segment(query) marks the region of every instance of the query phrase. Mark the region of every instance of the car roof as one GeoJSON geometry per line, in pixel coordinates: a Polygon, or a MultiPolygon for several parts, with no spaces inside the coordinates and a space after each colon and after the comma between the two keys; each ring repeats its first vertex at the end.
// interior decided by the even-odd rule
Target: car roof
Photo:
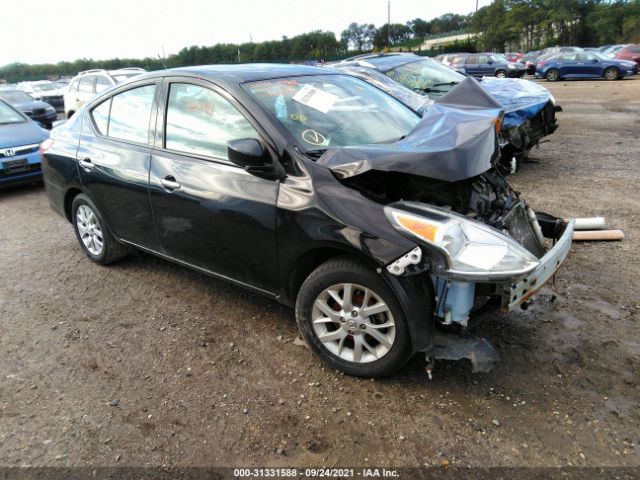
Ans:
{"type": "Polygon", "coordinates": [[[419,56],[411,53],[390,53],[388,54],[380,53],[378,54],[371,54],[361,55],[347,59],[339,63],[345,65],[350,65],[357,64],[363,66],[369,66],[383,72],[390,70],[399,66],[422,60],[426,57],[419,56]]]}
{"type": "Polygon", "coordinates": [[[294,76],[317,75],[338,75],[343,73],[319,67],[289,64],[239,64],[235,65],[208,65],[188,67],[182,67],[152,72],[134,77],[129,81],[136,81],[147,78],[155,78],[165,76],[192,76],[212,80],[229,88],[237,87],[240,83],[294,76]]]}

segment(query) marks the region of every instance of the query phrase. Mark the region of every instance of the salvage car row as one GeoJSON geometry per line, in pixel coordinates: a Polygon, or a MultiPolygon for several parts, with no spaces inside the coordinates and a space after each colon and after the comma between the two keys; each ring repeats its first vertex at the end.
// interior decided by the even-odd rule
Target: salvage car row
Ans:
{"type": "Polygon", "coordinates": [[[519,78],[526,74],[551,81],[563,79],[598,78],[614,80],[637,74],[640,62],[640,45],[634,44],[609,45],[598,48],[584,48],[568,46],[547,48],[522,54],[516,53],[500,54],[491,52],[446,54],[435,57],[442,63],[465,74],[478,77],[493,76],[500,78],[512,77],[519,78]]]}

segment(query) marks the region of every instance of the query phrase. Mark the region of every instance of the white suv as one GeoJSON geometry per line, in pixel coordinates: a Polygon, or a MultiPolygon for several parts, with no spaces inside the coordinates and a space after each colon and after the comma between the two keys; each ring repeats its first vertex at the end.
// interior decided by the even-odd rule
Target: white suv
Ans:
{"type": "Polygon", "coordinates": [[[94,69],[81,72],[71,81],[67,90],[64,94],[64,111],[68,119],[88,100],[94,95],[110,87],[147,71],[143,69],[134,67],[128,67],[115,70],[94,69]]]}

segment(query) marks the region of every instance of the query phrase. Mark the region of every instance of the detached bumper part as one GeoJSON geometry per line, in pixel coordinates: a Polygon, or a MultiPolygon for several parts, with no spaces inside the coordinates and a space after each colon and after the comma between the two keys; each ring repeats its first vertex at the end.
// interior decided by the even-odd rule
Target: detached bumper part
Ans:
{"type": "Polygon", "coordinates": [[[503,310],[510,311],[522,304],[534,295],[555,273],[568,255],[571,247],[576,222],[572,219],[567,223],[563,233],[554,246],[540,259],[540,263],[531,273],[503,286],[502,291],[502,306],[503,310]]]}
{"type": "Polygon", "coordinates": [[[432,354],[435,359],[455,361],[465,359],[469,359],[472,364],[472,373],[489,372],[499,361],[499,356],[497,352],[489,342],[485,339],[463,334],[449,334],[441,332],[436,332],[432,354]]]}

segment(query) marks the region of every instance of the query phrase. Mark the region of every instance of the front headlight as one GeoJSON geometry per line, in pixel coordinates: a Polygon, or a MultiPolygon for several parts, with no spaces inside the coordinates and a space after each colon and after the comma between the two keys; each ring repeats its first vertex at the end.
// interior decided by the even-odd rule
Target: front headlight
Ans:
{"type": "Polygon", "coordinates": [[[507,65],[507,68],[512,69],[512,70],[517,68],[518,67],[514,64],[511,63],[507,65]]]}
{"type": "Polygon", "coordinates": [[[448,260],[449,266],[445,273],[466,277],[508,278],[525,274],[534,269],[539,263],[537,258],[514,240],[495,229],[478,222],[450,212],[420,205],[415,207],[419,214],[391,207],[385,207],[385,212],[394,227],[401,232],[418,239],[443,251],[448,260]]]}

